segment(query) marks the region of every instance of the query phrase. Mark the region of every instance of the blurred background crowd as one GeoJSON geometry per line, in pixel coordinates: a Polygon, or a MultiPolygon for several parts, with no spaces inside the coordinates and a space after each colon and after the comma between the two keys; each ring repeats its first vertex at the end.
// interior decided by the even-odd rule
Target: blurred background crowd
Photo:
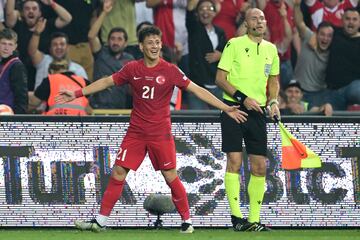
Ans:
{"type": "MultiPolygon", "coordinates": [[[[360,17],[358,0],[178,0],[0,0],[0,104],[10,106],[15,114],[35,113],[53,115],[90,115],[93,109],[131,109],[131,89],[127,86],[113,87],[87,98],[83,97],[65,106],[58,106],[54,99],[60,88],[77,89],[119,70],[128,62],[142,57],[137,40],[137,33],[143,28],[153,24],[159,27],[163,33],[162,39],[163,43],[162,58],[175,64],[195,83],[207,89],[221,99],[222,91],[215,84],[217,64],[228,39],[246,34],[246,29],[243,24],[247,9],[256,7],[264,11],[267,22],[267,31],[265,39],[277,45],[280,62],[281,73],[279,78],[281,89],[279,96],[280,107],[283,114],[293,114],[316,113],[330,116],[335,111],[360,111],[360,17]]],[[[211,108],[190,94],[175,89],[170,106],[172,110],[192,109],[207,110],[211,108]]]]}

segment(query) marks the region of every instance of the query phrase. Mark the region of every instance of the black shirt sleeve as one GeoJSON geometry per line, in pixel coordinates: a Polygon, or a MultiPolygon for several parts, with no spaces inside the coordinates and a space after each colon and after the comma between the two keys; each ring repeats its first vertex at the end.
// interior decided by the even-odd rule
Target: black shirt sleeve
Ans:
{"type": "Polygon", "coordinates": [[[15,114],[25,114],[28,106],[28,97],[27,78],[25,66],[20,61],[19,63],[15,63],[10,70],[10,76],[9,74],[10,82],[10,86],[13,92],[14,96],[14,109],[13,109],[15,114]]]}
{"type": "Polygon", "coordinates": [[[35,91],[34,94],[35,96],[41,100],[46,101],[47,101],[50,95],[50,85],[49,78],[44,78],[42,82],[35,91]]]}
{"type": "MultiPolygon", "coordinates": [[[[42,82],[35,91],[34,94],[35,96],[41,100],[46,101],[47,101],[50,95],[50,82],[48,77],[46,78],[44,78],[42,82]]],[[[63,75],[68,76],[74,75],[74,73],[70,72],[64,72],[63,75]]],[[[86,79],[84,79],[86,84],[86,86],[91,84],[91,82],[86,79]]]]}

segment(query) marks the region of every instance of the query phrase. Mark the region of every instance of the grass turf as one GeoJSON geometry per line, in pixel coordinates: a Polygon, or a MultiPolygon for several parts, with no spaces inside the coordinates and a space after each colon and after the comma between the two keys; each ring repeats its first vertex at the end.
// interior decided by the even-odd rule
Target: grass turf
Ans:
{"type": "Polygon", "coordinates": [[[41,228],[27,229],[18,228],[14,229],[10,228],[11,229],[0,229],[0,240],[4,239],[8,240],[12,239],[17,240],[40,240],[44,239],[55,240],[105,240],[109,239],[130,240],[181,240],[234,240],[238,239],[261,240],[280,240],[284,239],[297,240],[341,240],[346,239],[353,240],[360,239],[360,229],[328,230],[329,229],[319,230],[308,229],[300,230],[276,230],[269,232],[251,232],[247,233],[243,232],[235,232],[230,229],[196,229],[193,234],[180,234],[178,229],[162,230],[128,229],[110,229],[105,232],[100,233],[84,232],[73,229],[45,229],[41,228]]]}

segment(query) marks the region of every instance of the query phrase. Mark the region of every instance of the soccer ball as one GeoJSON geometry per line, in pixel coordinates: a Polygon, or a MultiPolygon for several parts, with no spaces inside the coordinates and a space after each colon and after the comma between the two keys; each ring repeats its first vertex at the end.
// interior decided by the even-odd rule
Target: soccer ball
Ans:
{"type": "Polygon", "coordinates": [[[12,109],[12,108],[7,105],[3,104],[0,104],[0,115],[14,115],[14,113],[12,109]]]}

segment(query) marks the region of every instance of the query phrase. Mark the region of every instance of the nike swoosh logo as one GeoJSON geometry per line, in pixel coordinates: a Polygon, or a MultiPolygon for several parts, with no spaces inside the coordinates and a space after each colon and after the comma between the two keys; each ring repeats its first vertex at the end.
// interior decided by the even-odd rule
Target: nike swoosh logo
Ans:
{"type": "Polygon", "coordinates": [[[164,166],[167,166],[172,163],[170,162],[166,163],[164,163],[164,166]]]}
{"type": "Polygon", "coordinates": [[[132,79],[137,80],[141,79],[141,77],[135,77],[132,79]]]}

